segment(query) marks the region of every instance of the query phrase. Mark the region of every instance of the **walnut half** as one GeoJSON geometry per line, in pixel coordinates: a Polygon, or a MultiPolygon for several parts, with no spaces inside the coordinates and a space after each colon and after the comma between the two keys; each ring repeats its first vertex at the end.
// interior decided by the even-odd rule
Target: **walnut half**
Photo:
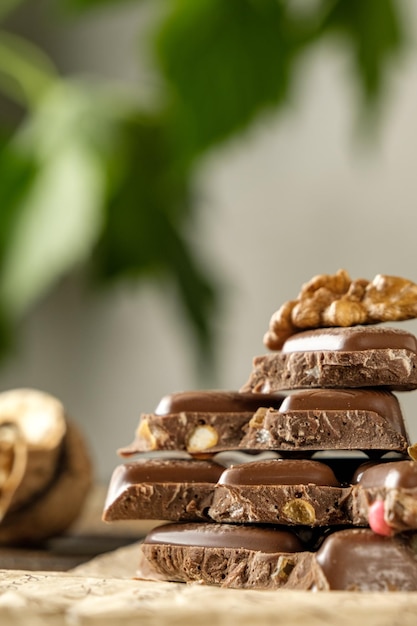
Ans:
{"type": "Polygon", "coordinates": [[[405,278],[378,274],[371,282],[361,278],[352,280],[346,270],[340,269],[335,275],[322,274],[314,277],[303,285],[296,300],[286,302],[272,315],[268,330],[264,337],[264,343],[270,350],[280,350],[284,342],[290,335],[303,330],[324,327],[347,327],[359,324],[370,324],[400,321],[417,317],[417,284],[405,278]]]}

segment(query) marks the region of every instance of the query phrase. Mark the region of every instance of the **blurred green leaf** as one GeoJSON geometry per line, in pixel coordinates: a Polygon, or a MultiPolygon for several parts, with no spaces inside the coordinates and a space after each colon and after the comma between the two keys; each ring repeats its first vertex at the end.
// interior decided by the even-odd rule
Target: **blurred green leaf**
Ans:
{"type": "MultiPolygon", "coordinates": [[[[7,210],[13,213],[13,222],[4,245],[0,277],[0,299],[6,308],[6,315],[18,318],[65,273],[88,258],[100,232],[102,217],[102,204],[105,182],[101,158],[89,135],[89,126],[95,126],[97,119],[97,111],[93,104],[88,102],[78,89],[59,84],[44,98],[42,105],[21,134],[10,147],[36,168],[35,175],[27,176],[27,183],[20,191],[19,207],[15,216],[12,202],[7,205],[7,210]]],[[[11,197],[19,191],[11,185],[9,193],[11,197]]],[[[16,181],[25,173],[15,170],[16,181]]]]}
{"type": "MultiPolygon", "coordinates": [[[[2,139],[0,149],[0,267],[2,269],[6,250],[10,244],[10,240],[21,209],[21,201],[36,175],[37,169],[33,161],[12,148],[9,141],[2,139]]],[[[10,348],[12,343],[12,330],[14,319],[6,313],[7,303],[0,300],[0,360],[10,348]]]]}
{"type": "Polygon", "coordinates": [[[106,206],[106,217],[103,232],[95,252],[95,262],[98,274],[105,281],[152,276],[155,280],[168,279],[176,285],[178,298],[193,329],[201,350],[206,357],[208,365],[213,344],[212,314],[217,302],[214,281],[207,271],[203,270],[196,253],[183,234],[187,223],[185,219],[191,202],[190,180],[176,168],[175,156],[170,150],[163,119],[138,116],[124,122],[119,131],[119,141],[114,147],[114,156],[109,165],[109,194],[106,206]]]}
{"type": "Polygon", "coordinates": [[[104,6],[117,5],[131,3],[135,0],[65,0],[64,4],[71,9],[82,10],[96,8],[104,6]]]}
{"type": "Polygon", "coordinates": [[[170,4],[170,12],[162,25],[156,43],[157,55],[164,77],[169,85],[173,115],[173,123],[181,151],[193,156],[246,127],[260,111],[282,103],[287,96],[291,77],[294,50],[287,28],[285,3],[274,0],[173,0],[170,4]]]}
{"type": "Polygon", "coordinates": [[[5,18],[9,16],[14,10],[16,8],[26,0],[1,0],[0,5],[0,22],[5,18]]]}
{"type": "Polygon", "coordinates": [[[405,31],[405,25],[401,17],[400,3],[390,0],[338,0],[328,15],[328,19],[325,27],[328,31],[340,34],[345,38],[349,45],[355,66],[355,75],[358,80],[367,103],[372,105],[380,98],[387,76],[387,71],[394,58],[403,50],[406,38],[405,31]]]}
{"type": "Polygon", "coordinates": [[[1,179],[0,191],[0,266],[2,266],[5,253],[17,217],[20,212],[21,201],[27,191],[28,187],[32,184],[37,171],[36,165],[32,160],[13,148],[10,143],[4,142],[0,149],[0,181],[1,179]]]}
{"type": "Polygon", "coordinates": [[[18,102],[30,108],[34,107],[57,78],[54,66],[48,57],[36,46],[22,38],[4,31],[0,31],[0,87],[2,91],[18,102]]]}

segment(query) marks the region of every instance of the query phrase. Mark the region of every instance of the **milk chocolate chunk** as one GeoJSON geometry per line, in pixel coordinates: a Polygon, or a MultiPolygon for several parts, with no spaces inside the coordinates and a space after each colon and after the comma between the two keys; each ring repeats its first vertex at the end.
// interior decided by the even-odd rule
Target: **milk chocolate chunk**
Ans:
{"type": "Polygon", "coordinates": [[[297,333],[285,342],[281,351],[255,357],[252,371],[248,380],[241,390],[243,392],[270,393],[284,390],[316,387],[331,388],[355,388],[383,386],[395,390],[411,390],[417,388],[417,339],[413,334],[400,329],[376,326],[354,326],[350,327],[323,328],[297,333]]]}
{"type": "Polygon", "coordinates": [[[182,450],[194,455],[213,454],[223,451],[241,449],[257,451],[270,450],[282,453],[305,453],[320,450],[364,450],[405,452],[409,444],[397,399],[391,392],[378,390],[302,390],[285,398],[267,395],[264,404],[254,412],[211,413],[195,412],[185,412],[163,415],[143,415],[137,429],[135,441],[127,448],[119,452],[125,456],[146,450],[182,450]]]}
{"type": "Polygon", "coordinates": [[[279,459],[244,464],[225,469],[215,489],[212,506],[209,511],[210,517],[219,522],[267,523],[293,525],[306,525],[310,527],[349,523],[344,504],[350,493],[350,489],[343,489],[329,466],[317,461],[297,459],[279,459]]]}
{"type": "Polygon", "coordinates": [[[280,409],[258,410],[248,427],[240,446],[255,449],[273,449],[281,451],[338,450],[387,451],[405,452],[408,445],[408,439],[398,401],[392,393],[383,390],[367,389],[322,389],[318,390],[302,390],[288,396],[281,405],[280,409]]]}
{"type": "Polygon", "coordinates": [[[210,461],[167,459],[147,459],[120,465],[114,471],[109,486],[103,514],[103,521],[110,521],[128,519],[144,519],[197,521],[208,519],[207,512],[212,500],[214,487],[225,467],[210,461]]]}
{"type": "Polygon", "coordinates": [[[202,523],[198,524],[173,524],[156,528],[147,537],[140,548],[138,578],[185,582],[196,581],[211,585],[236,588],[276,589],[289,585],[296,588],[300,578],[305,586],[312,585],[311,553],[305,551],[303,545],[297,537],[288,531],[252,526],[202,523]]]}
{"type": "Polygon", "coordinates": [[[381,487],[389,489],[397,488],[410,489],[417,488],[417,462],[404,460],[400,461],[394,461],[382,463],[375,463],[365,464],[363,468],[359,467],[353,478],[353,482],[355,482],[363,488],[372,488],[381,487]]]}
{"type": "Polygon", "coordinates": [[[242,430],[260,406],[278,408],[284,396],[275,394],[258,394],[223,391],[200,391],[198,392],[185,392],[165,397],[158,406],[155,413],[142,415],[136,432],[135,440],[128,446],[118,451],[123,456],[129,456],[138,452],[157,450],[183,450],[193,455],[209,455],[236,448],[242,436],[242,430]]]}
{"type": "Polygon", "coordinates": [[[368,529],[350,529],[333,533],[326,538],[317,553],[316,560],[323,572],[330,590],[365,591],[417,591],[417,563],[416,554],[410,537],[383,537],[374,533],[368,529]]]}
{"type": "Polygon", "coordinates": [[[286,531],[270,530],[270,535],[264,535],[264,528],[219,524],[187,524],[156,528],[140,547],[138,578],[185,582],[197,581],[207,584],[235,588],[321,590],[367,591],[417,591],[417,562],[415,550],[415,537],[411,535],[401,535],[397,537],[382,537],[367,529],[352,529],[336,531],[326,536],[317,552],[306,551],[300,543],[286,531]]]}
{"type": "Polygon", "coordinates": [[[417,462],[404,460],[377,464],[377,463],[366,464],[358,469],[353,478],[353,484],[350,516],[354,524],[367,524],[370,517],[371,508],[377,500],[383,503],[383,519],[387,528],[393,534],[405,531],[417,529],[417,462]]]}

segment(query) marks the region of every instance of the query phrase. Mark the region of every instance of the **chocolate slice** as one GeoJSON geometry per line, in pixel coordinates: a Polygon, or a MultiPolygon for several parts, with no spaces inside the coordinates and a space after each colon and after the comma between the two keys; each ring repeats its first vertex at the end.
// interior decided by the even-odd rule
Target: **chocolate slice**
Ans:
{"type": "Polygon", "coordinates": [[[280,459],[249,463],[231,467],[223,472],[215,489],[212,505],[208,515],[218,522],[265,523],[294,525],[325,526],[332,524],[346,524],[350,522],[344,505],[350,494],[350,489],[342,488],[330,467],[317,461],[297,459],[280,459]]]}
{"type": "Polygon", "coordinates": [[[414,547],[415,541],[414,536],[380,537],[368,529],[353,529],[337,531],[327,536],[317,552],[306,551],[298,539],[287,531],[235,525],[216,524],[176,525],[157,527],[140,546],[138,577],[143,579],[185,582],[198,582],[225,587],[261,589],[336,590],[365,592],[370,591],[417,591],[417,561],[414,547]]]}
{"type": "Polygon", "coordinates": [[[367,525],[371,508],[377,501],[383,502],[383,518],[386,525],[392,534],[412,529],[417,529],[417,462],[404,460],[378,464],[374,463],[366,464],[358,468],[352,479],[353,487],[349,514],[352,521],[355,525],[367,525]]]}
{"type": "Polygon", "coordinates": [[[301,451],[336,450],[388,451],[405,452],[409,444],[400,407],[397,398],[389,391],[370,389],[319,389],[299,391],[288,396],[281,405],[280,409],[259,409],[249,424],[247,431],[240,443],[241,447],[252,449],[271,449],[296,452],[301,451]]]}
{"type": "Polygon", "coordinates": [[[247,392],[268,393],[285,390],[316,387],[329,388],[351,388],[384,386],[393,390],[411,390],[417,388],[417,339],[413,334],[400,329],[377,326],[356,326],[350,327],[322,328],[298,333],[292,336],[285,342],[281,351],[255,357],[252,371],[248,380],[240,391],[247,392]]]}
{"type": "Polygon", "coordinates": [[[144,519],[197,521],[208,519],[207,512],[212,500],[214,487],[225,467],[210,461],[167,459],[149,459],[119,465],[114,471],[109,486],[103,514],[103,521],[110,521],[128,519],[144,519]]]}
{"type": "Polygon", "coordinates": [[[411,537],[402,536],[393,538],[380,536],[367,529],[351,529],[333,533],[326,538],[317,553],[316,560],[323,572],[330,590],[363,591],[417,591],[417,563],[416,554],[411,537]]]}
{"type": "MultiPolygon", "coordinates": [[[[311,554],[305,551],[303,545],[295,535],[288,531],[252,526],[202,523],[198,524],[170,524],[154,529],[140,546],[138,578],[185,582],[196,581],[211,585],[240,588],[276,589],[287,585],[293,577],[293,570],[297,564],[300,570],[305,559],[311,560],[311,554]]],[[[312,576],[306,566],[307,573],[305,579],[312,576]]]]}
{"type": "Polygon", "coordinates": [[[279,408],[284,396],[275,394],[258,394],[223,391],[209,391],[187,392],[173,394],[162,399],[154,414],[142,414],[136,434],[135,440],[128,446],[119,450],[120,455],[127,457],[138,452],[157,450],[183,450],[193,455],[209,455],[236,448],[243,435],[243,430],[259,407],[279,408]]]}
{"type": "Polygon", "coordinates": [[[257,412],[200,412],[186,411],[161,415],[153,414],[142,415],[134,442],[129,446],[119,451],[122,456],[150,450],[170,450],[185,451],[195,456],[212,455],[223,451],[241,449],[257,451],[270,450],[285,453],[313,452],[319,450],[337,450],[390,451],[405,452],[409,444],[398,401],[392,393],[384,390],[304,390],[286,397],[267,394],[257,412]]]}

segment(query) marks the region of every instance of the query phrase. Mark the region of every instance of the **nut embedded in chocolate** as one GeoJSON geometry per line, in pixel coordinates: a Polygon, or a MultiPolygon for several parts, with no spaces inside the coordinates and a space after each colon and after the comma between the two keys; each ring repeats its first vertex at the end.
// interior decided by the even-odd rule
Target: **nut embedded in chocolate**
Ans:
{"type": "Polygon", "coordinates": [[[127,457],[138,452],[161,450],[183,450],[194,456],[209,455],[235,448],[242,436],[242,430],[260,406],[271,407],[279,407],[284,396],[276,394],[257,394],[228,391],[208,390],[206,391],[184,392],[167,396],[162,399],[154,413],[142,415],[136,432],[135,440],[129,445],[119,450],[120,455],[127,457]]]}
{"type": "Polygon", "coordinates": [[[241,464],[225,469],[214,490],[213,502],[208,514],[217,522],[240,523],[261,523],[291,525],[326,526],[332,524],[349,524],[345,504],[350,494],[350,489],[342,487],[329,466],[318,461],[299,459],[275,459],[241,464]]]}

